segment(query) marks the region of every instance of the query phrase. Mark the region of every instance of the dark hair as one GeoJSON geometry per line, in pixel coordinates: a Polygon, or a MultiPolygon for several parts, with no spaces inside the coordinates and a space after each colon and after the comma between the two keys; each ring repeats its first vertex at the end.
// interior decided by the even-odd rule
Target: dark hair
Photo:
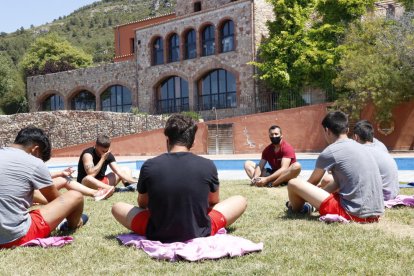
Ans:
{"type": "Polygon", "coordinates": [[[185,146],[189,149],[191,148],[194,142],[196,132],[198,128],[193,119],[187,116],[180,114],[174,114],[169,117],[166,123],[164,130],[164,135],[168,137],[169,143],[170,146],[177,145],[181,145],[185,146]]]}
{"type": "Polygon", "coordinates": [[[369,121],[365,120],[361,120],[356,123],[353,130],[354,134],[357,134],[362,142],[373,142],[374,130],[371,123],[369,121]]]}
{"type": "Polygon", "coordinates": [[[328,128],[334,135],[338,136],[341,134],[345,134],[347,133],[348,125],[348,119],[346,114],[340,111],[332,111],[327,114],[322,121],[322,125],[324,128],[328,128]]]}
{"type": "Polygon", "coordinates": [[[111,143],[109,136],[102,134],[97,137],[96,144],[99,146],[101,146],[105,148],[109,148],[111,143]]]}
{"type": "Polygon", "coordinates": [[[51,157],[51,145],[48,137],[42,129],[33,126],[29,126],[20,130],[17,135],[15,139],[14,144],[21,145],[25,147],[31,146],[35,144],[35,145],[39,146],[41,153],[41,158],[44,162],[48,161],[51,157]]]}
{"type": "Polygon", "coordinates": [[[270,132],[272,130],[278,128],[280,130],[280,134],[282,134],[282,130],[280,126],[276,125],[272,125],[269,129],[268,131],[270,132]]]}

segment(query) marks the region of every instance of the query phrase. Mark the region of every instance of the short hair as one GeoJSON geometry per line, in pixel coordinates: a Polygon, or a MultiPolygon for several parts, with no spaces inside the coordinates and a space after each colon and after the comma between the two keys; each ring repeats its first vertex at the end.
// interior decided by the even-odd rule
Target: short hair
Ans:
{"type": "Polygon", "coordinates": [[[346,114],[341,111],[332,111],[327,114],[322,121],[322,126],[325,128],[329,129],[334,135],[338,136],[341,134],[345,134],[347,133],[348,125],[348,119],[346,114]]]}
{"type": "Polygon", "coordinates": [[[97,137],[96,144],[99,146],[101,146],[105,148],[109,148],[111,143],[110,137],[108,135],[102,134],[97,137]]]}
{"type": "Polygon", "coordinates": [[[170,146],[177,145],[181,145],[185,146],[189,149],[191,148],[194,142],[196,133],[198,128],[193,119],[187,116],[180,114],[172,114],[168,119],[165,126],[164,130],[164,134],[168,139],[170,146]]]}
{"type": "Polygon", "coordinates": [[[41,129],[33,126],[29,126],[20,130],[17,135],[15,139],[14,144],[22,145],[24,147],[35,145],[39,146],[41,153],[41,158],[44,162],[48,161],[51,157],[51,144],[49,138],[45,132],[41,129]]]}
{"type": "Polygon", "coordinates": [[[372,125],[369,121],[365,120],[361,120],[357,122],[354,127],[353,132],[358,135],[361,141],[366,142],[373,142],[374,130],[372,125]]]}
{"type": "Polygon", "coordinates": [[[269,129],[268,131],[270,132],[272,130],[278,128],[280,130],[280,134],[282,134],[282,130],[280,126],[276,125],[272,125],[269,129]]]}

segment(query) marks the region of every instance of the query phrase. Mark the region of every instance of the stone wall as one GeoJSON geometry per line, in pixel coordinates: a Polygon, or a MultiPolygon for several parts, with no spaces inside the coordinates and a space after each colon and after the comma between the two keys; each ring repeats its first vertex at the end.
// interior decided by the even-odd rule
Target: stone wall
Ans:
{"type": "MultiPolygon", "coordinates": [[[[155,106],[157,89],[163,80],[172,76],[178,76],[188,81],[189,87],[189,99],[190,109],[194,110],[197,103],[197,84],[200,79],[211,70],[218,69],[225,69],[234,75],[236,79],[237,93],[238,97],[255,95],[255,81],[253,77],[254,70],[253,66],[248,64],[254,57],[252,42],[253,40],[252,9],[251,1],[236,1],[217,10],[211,10],[189,16],[174,19],[167,22],[137,30],[136,36],[140,38],[141,42],[137,47],[137,58],[139,65],[138,88],[140,92],[138,101],[139,105],[139,109],[146,112],[153,113],[155,106]],[[153,66],[151,63],[152,59],[151,52],[152,43],[156,37],[162,37],[165,41],[171,34],[175,33],[179,35],[181,43],[184,39],[184,34],[191,28],[197,31],[197,58],[153,66]],[[219,25],[229,19],[234,22],[235,34],[235,50],[224,53],[217,53],[217,45],[219,45],[218,34],[219,25]],[[208,56],[201,56],[201,33],[206,24],[213,24],[216,30],[216,54],[208,56]]],[[[242,110],[248,106],[239,105],[237,109],[242,110]]],[[[227,111],[221,110],[221,114],[227,111]]],[[[242,114],[247,112],[239,112],[242,114]]]]}
{"type": "Polygon", "coordinates": [[[54,148],[61,148],[88,142],[95,141],[98,134],[107,134],[112,138],[156,129],[163,128],[168,117],[160,115],[135,115],[131,113],[99,112],[77,111],[56,111],[52,112],[45,112],[25,113],[10,115],[0,115],[0,123],[2,127],[0,130],[0,146],[10,145],[13,142],[19,130],[24,127],[31,125],[44,129],[48,133],[54,148]]]}
{"type": "Polygon", "coordinates": [[[70,104],[71,100],[76,94],[82,90],[86,90],[94,94],[96,98],[96,109],[100,110],[101,103],[100,96],[107,88],[113,85],[121,85],[126,87],[132,92],[132,104],[136,107],[138,98],[137,81],[137,67],[135,61],[125,61],[127,62],[110,63],[94,67],[74,70],[38,76],[27,77],[27,91],[30,111],[41,111],[41,103],[49,96],[56,93],[64,98],[64,109],[71,109],[70,104]]]}
{"type": "Polygon", "coordinates": [[[254,1],[254,26],[255,30],[254,35],[254,41],[255,53],[256,53],[260,45],[263,41],[269,35],[269,31],[267,25],[267,21],[275,21],[275,16],[273,10],[273,6],[267,1],[261,0],[259,1],[254,1]]]}
{"type": "Polygon", "coordinates": [[[214,8],[219,8],[224,5],[235,1],[229,0],[177,0],[176,8],[176,12],[177,16],[187,15],[193,13],[194,11],[194,3],[199,2],[201,3],[201,11],[214,8]]]}

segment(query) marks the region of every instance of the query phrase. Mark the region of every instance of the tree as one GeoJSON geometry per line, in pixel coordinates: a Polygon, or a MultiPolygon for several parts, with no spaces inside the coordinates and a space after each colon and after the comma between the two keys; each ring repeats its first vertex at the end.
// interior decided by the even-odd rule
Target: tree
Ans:
{"type": "Polygon", "coordinates": [[[412,0],[400,0],[397,2],[401,2],[406,10],[409,11],[410,11],[414,10],[414,1],[412,0]]]}
{"type": "Polygon", "coordinates": [[[92,57],[84,52],[83,50],[75,48],[67,41],[59,37],[55,34],[51,34],[38,38],[31,46],[26,53],[21,63],[21,67],[23,70],[25,77],[30,76],[38,75],[70,70],[90,66],[92,63],[92,57]]]}
{"type": "Polygon", "coordinates": [[[279,92],[279,97],[287,98],[285,94],[295,93],[300,94],[305,86],[310,86],[324,88],[331,87],[332,81],[336,76],[336,66],[339,62],[340,50],[339,46],[349,23],[360,18],[366,12],[368,7],[373,5],[374,0],[284,0],[271,0],[277,20],[269,23],[269,38],[261,45],[259,53],[259,62],[252,63],[259,68],[259,78],[266,81],[268,85],[279,92]]]}
{"type": "Polygon", "coordinates": [[[276,16],[276,20],[268,23],[270,35],[262,44],[259,50],[259,62],[252,62],[259,70],[259,78],[265,81],[269,86],[278,91],[278,101],[282,100],[284,103],[289,102],[284,100],[288,97],[292,90],[297,90],[301,88],[306,79],[306,70],[308,66],[304,53],[308,51],[311,42],[308,39],[306,25],[314,7],[315,1],[282,1],[272,0],[273,10],[276,16]]]}
{"type": "Polygon", "coordinates": [[[9,57],[4,53],[0,51],[0,113],[12,114],[14,113],[27,111],[27,102],[25,96],[24,82],[23,82],[18,71],[15,67],[10,57],[9,57]]]}
{"type": "Polygon", "coordinates": [[[12,63],[11,59],[2,52],[0,52],[0,97],[2,98],[3,96],[6,92],[11,90],[13,86],[12,77],[11,79],[12,71],[12,63]]]}
{"type": "Polygon", "coordinates": [[[392,117],[392,109],[399,104],[414,99],[414,48],[414,13],[407,13],[400,18],[393,19],[375,18],[367,18],[359,23],[352,24],[347,35],[343,46],[344,50],[339,65],[339,73],[334,83],[342,91],[336,105],[352,114],[355,119],[359,117],[361,111],[367,103],[372,103],[376,109],[376,118],[378,122],[388,122],[392,117]]]}

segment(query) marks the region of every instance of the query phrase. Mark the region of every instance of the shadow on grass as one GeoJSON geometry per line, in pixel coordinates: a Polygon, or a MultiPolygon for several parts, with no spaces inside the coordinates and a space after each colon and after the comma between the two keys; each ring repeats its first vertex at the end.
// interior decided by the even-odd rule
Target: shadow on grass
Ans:
{"type": "Polygon", "coordinates": [[[126,233],[122,233],[114,234],[106,235],[103,237],[107,240],[115,240],[117,241],[119,245],[123,245],[121,241],[118,239],[116,238],[120,235],[131,234],[135,234],[132,232],[124,232],[126,233]]]}
{"type": "Polygon", "coordinates": [[[283,215],[279,217],[280,219],[285,220],[295,220],[299,219],[313,221],[318,221],[319,219],[319,215],[315,215],[301,214],[297,213],[295,214],[291,214],[286,210],[283,215]]]}

